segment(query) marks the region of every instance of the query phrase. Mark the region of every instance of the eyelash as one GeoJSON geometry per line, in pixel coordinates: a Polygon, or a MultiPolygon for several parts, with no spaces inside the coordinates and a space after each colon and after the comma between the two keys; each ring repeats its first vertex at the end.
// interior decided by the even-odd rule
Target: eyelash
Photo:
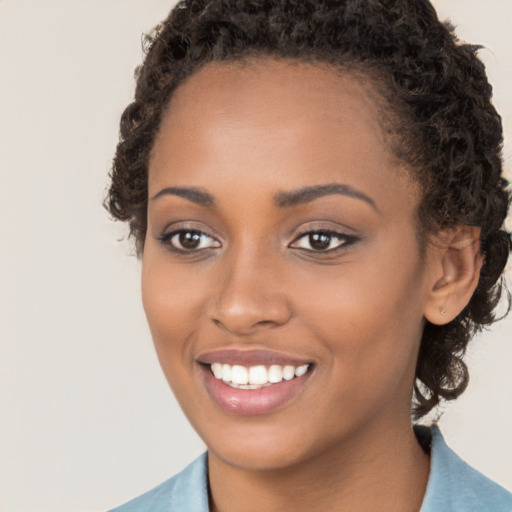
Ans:
{"type": "Polygon", "coordinates": [[[332,254],[346,250],[353,244],[358,241],[358,237],[341,233],[331,230],[318,229],[316,230],[308,230],[300,233],[290,245],[289,247],[301,249],[309,253],[318,254],[332,254]],[[294,247],[300,240],[309,238],[310,246],[311,244],[311,237],[316,236],[314,235],[326,237],[332,239],[337,239],[341,241],[336,247],[323,250],[310,249],[303,247],[294,247]]]}
{"type": "Polygon", "coordinates": [[[200,230],[194,229],[188,229],[180,228],[172,231],[168,233],[165,233],[158,237],[158,240],[163,244],[170,250],[177,253],[182,254],[191,254],[196,253],[199,251],[203,251],[206,249],[210,249],[211,247],[182,248],[176,247],[172,242],[173,238],[181,235],[188,234],[194,236],[202,237],[206,237],[214,241],[219,245],[213,246],[216,248],[221,246],[220,242],[219,242],[214,238],[200,230]]]}
{"type": "MultiPolygon", "coordinates": [[[[295,249],[300,249],[311,254],[332,254],[346,250],[352,245],[359,240],[358,237],[341,233],[331,230],[316,229],[318,230],[308,230],[299,234],[288,247],[295,249]],[[309,242],[311,246],[313,236],[329,238],[328,243],[330,244],[333,239],[338,239],[340,242],[336,247],[323,250],[319,250],[312,248],[300,247],[296,245],[299,241],[309,238],[309,242]]],[[[193,254],[214,248],[219,248],[223,245],[214,238],[201,230],[181,228],[161,235],[157,239],[171,251],[182,255],[193,254]],[[180,235],[192,235],[189,239],[197,240],[201,237],[205,237],[213,241],[215,244],[205,247],[193,247],[188,249],[183,247],[183,241],[177,240],[182,247],[177,247],[173,240],[176,237],[180,237],[180,235]]],[[[202,244],[201,239],[198,244],[202,244]]]]}

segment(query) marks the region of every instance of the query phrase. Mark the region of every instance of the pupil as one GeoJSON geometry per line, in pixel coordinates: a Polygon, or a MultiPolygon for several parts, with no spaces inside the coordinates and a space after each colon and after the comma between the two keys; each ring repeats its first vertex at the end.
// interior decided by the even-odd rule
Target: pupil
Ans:
{"type": "Polygon", "coordinates": [[[309,234],[309,241],[312,248],[318,250],[323,250],[328,248],[331,242],[331,236],[327,234],[319,233],[309,234]]]}
{"type": "Polygon", "coordinates": [[[179,241],[182,247],[188,249],[194,249],[198,247],[200,243],[200,234],[196,232],[183,232],[179,234],[179,241]]]}

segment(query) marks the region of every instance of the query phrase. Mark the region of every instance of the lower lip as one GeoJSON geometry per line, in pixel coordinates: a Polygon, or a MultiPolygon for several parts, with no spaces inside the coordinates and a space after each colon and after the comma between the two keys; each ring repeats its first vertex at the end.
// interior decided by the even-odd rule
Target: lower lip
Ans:
{"type": "Polygon", "coordinates": [[[258,415],[272,412],[288,403],[303,391],[304,386],[310,375],[310,371],[300,377],[295,377],[288,381],[284,380],[278,383],[252,390],[234,388],[214,377],[208,366],[200,365],[204,376],[204,381],[208,392],[219,407],[226,412],[238,415],[258,415]]]}

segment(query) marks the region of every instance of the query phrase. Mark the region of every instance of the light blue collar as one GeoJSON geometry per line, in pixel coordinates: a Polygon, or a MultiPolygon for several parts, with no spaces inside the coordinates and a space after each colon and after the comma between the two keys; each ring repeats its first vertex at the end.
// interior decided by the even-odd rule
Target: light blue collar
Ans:
{"type": "Polygon", "coordinates": [[[430,474],[424,499],[420,512],[512,512],[512,494],[474,469],[465,462],[449,448],[437,426],[433,426],[430,430],[431,434],[431,459],[430,474]]]}
{"type": "MultiPolygon", "coordinates": [[[[435,426],[430,429],[426,427],[419,427],[415,429],[419,439],[425,444],[431,446],[431,460],[430,473],[426,492],[420,512],[512,512],[512,494],[507,491],[472,468],[455,454],[446,444],[438,428],[435,426]]],[[[198,458],[177,475],[145,494],[110,512],[209,512],[208,499],[207,453],[198,458]]]]}

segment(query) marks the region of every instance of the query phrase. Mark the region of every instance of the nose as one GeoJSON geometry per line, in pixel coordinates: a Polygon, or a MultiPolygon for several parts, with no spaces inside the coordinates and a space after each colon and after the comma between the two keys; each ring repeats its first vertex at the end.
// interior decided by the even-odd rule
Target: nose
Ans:
{"type": "Polygon", "coordinates": [[[209,313],[210,317],[217,326],[232,334],[247,335],[257,332],[263,329],[281,326],[291,318],[291,310],[287,301],[282,279],[280,279],[278,265],[269,258],[264,258],[253,254],[251,255],[240,255],[224,262],[224,270],[219,273],[219,291],[215,299],[211,304],[209,313]]]}

